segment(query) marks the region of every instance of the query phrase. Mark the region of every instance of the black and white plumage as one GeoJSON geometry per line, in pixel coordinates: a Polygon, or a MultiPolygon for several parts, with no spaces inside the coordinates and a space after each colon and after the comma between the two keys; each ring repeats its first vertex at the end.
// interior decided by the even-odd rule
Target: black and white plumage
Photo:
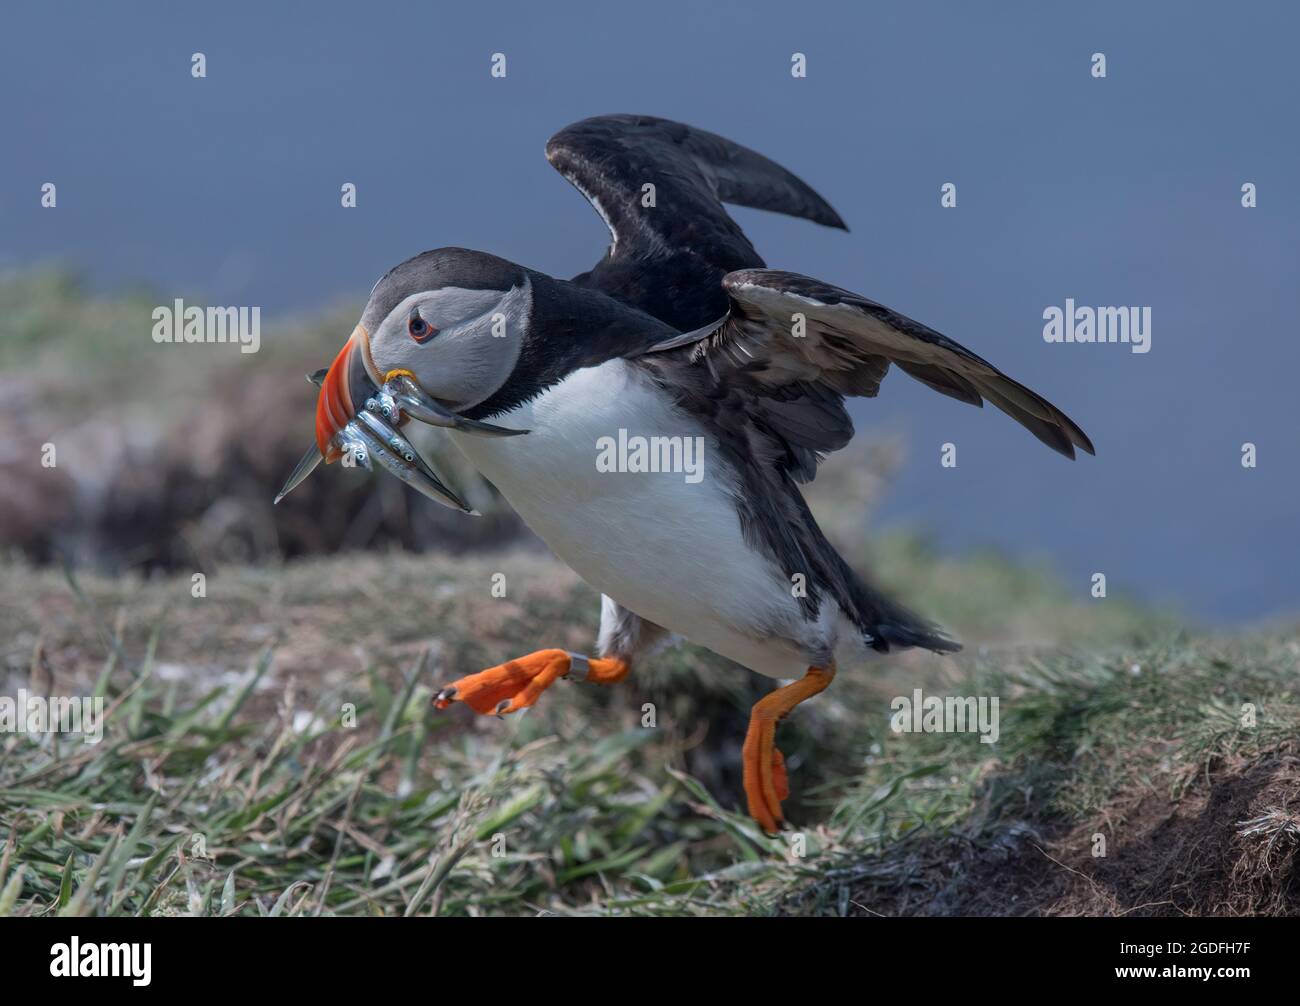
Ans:
{"type": "Polygon", "coordinates": [[[658,118],[617,115],[586,120],[562,130],[547,144],[547,158],[594,206],[611,229],[611,247],[592,270],[565,282],[479,252],[448,248],[417,255],[382,277],[340,362],[352,381],[336,381],[317,412],[320,447],[392,372],[404,373],[454,415],[530,431],[528,436],[489,438],[452,430],[457,445],[559,557],[604,594],[600,651],[630,659],[672,631],[762,673],[783,678],[899,646],[954,650],[958,645],[855,574],[822,535],[800,492],[824,455],[845,445],[854,431],[843,398],[875,395],[891,364],[942,393],[976,405],[989,401],[1065,456],[1093,448],[1084,433],[1057,408],[949,338],[861,296],[793,273],[769,270],[721,204],[766,208],[843,229],[839,215],[804,182],[763,156],[713,134],[658,118]],[[596,443],[623,430],[632,435],[697,438],[705,445],[705,478],[692,485],[678,473],[597,472],[596,443]],[[655,207],[641,204],[646,183],[655,185],[655,207]]]}

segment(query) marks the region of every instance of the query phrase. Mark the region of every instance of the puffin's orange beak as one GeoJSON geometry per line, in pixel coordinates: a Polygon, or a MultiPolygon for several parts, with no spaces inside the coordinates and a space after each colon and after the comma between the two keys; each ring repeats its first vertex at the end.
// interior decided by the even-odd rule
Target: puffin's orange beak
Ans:
{"type": "Polygon", "coordinates": [[[342,451],[335,442],[336,435],[356,416],[357,411],[374,389],[364,364],[364,344],[368,335],[359,324],[329,368],[321,384],[317,403],[315,429],[317,445],[321,455],[328,464],[342,457],[342,451]]]}

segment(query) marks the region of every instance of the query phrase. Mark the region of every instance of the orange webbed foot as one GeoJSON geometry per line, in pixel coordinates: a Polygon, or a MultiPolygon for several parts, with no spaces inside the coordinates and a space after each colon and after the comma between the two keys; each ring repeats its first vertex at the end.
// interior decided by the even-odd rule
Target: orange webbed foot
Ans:
{"type": "Polygon", "coordinates": [[[772,773],[775,792],[778,801],[785,801],[789,796],[788,777],[782,752],[774,748],[773,752],[772,773]]]}
{"type": "Polygon", "coordinates": [[[570,671],[570,653],[559,649],[547,649],[535,652],[462,678],[441,689],[434,698],[435,708],[444,709],[457,700],[463,702],[480,714],[508,714],[531,706],[552,683],[570,671]]]}
{"type": "Polygon", "coordinates": [[[434,697],[434,706],[440,710],[457,701],[464,702],[478,713],[504,715],[532,706],[546,689],[558,679],[572,674],[575,679],[601,685],[614,684],[626,677],[630,669],[630,662],[620,657],[588,658],[558,649],[545,649],[462,678],[441,689],[434,697]]]}
{"type": "Polygon", "coordinates": [[[743,779],[749,813],[766,833],[776,834],[784,823],[781,804],[789,795],[788,778],[782,753],[774,746],[775,721],[752,723],[742,751],[743,779]]]}
{"type": "Polygon", "coordinates": [[[825,689],[834,676],[834,668],[811,667],[804,677],[767,695],[754,706],[742,752],[744,786],[749,813],[766,833],[776,834],[784,823],[781,804],[789,796],[788,775],[782,754],[775,746],[774,740],[777,723],[801,702],[825,689]]]}

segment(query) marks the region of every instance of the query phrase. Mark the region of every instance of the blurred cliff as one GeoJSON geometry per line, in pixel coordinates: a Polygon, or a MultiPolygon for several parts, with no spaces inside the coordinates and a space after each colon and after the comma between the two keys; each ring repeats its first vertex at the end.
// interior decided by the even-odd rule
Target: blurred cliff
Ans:
{"type": "Polygon", "coordinates": [[[515,517],[434,430],[415,430],[427,454],[486,516],[472,521],[418,497],[390,478],[357,470],[323,469],[275,508],[274,494],[312,439],[315,394],[304,375],[328,363],[355,322],[356,309],[344,307],[299,324],[263,323],[260,352],[243,354],[236,345],[167,345],[153,342],[151,311],[172,298],[139,292],[114,297],[91,296],[66,272],[46,271],[0,277],[0,463],[7,475],[0,483],[0,544],[37,563],[66,560],[106,571],[197,568],[383,545],[454,552],[514,542],[527,534],[515,517]]]}

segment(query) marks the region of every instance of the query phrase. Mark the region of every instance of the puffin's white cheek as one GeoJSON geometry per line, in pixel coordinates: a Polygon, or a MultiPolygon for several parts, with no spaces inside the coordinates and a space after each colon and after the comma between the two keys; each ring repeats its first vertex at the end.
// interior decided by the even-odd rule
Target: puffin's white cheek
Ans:
{"type": "Polygon", "coordinates": [[[513,361],[507,354],[508,347],[499,340],[473,336],[460,339],[452,338],[440,345],[431,344],[415,357],[417,364],[411,368],[422,385],[431,395],[464,409],[486,399],[503,384],[511,372],[513,361]]]}

